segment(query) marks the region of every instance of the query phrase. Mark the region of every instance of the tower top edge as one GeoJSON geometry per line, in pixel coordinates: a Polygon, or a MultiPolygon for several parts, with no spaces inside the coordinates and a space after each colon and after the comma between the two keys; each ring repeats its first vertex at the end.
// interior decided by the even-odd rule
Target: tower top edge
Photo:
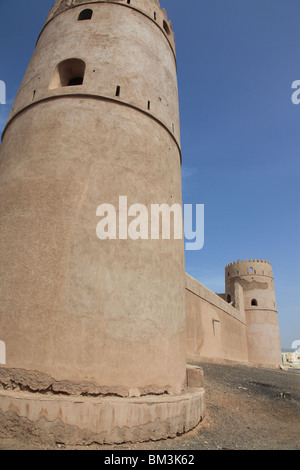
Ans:
{"type": "Polygon", "coordinates": [[[248,259],[246,260],[239,260],[231,263],[227,265],[225,269],[235,266],[239,266],[240,265],[244,266],[249,264],[267,264],[271,266],[271,264],[269,261],[260,259],[248,259]]]}
{"type": "Polygon", "coordinates": [[[162,18],[167,24],[170,29],[170,34],[174,35],[171,21],[168,18],[167,11],[163,8],[161,8],[159,0],[91,0],[56,0],[50,11],[45,23],[47,23],[56,16],[66,10],[76,7],[83,7],[86,5],[92,8],[93,4],[118,4],[132,8],[141,12],[153,18],[160,14],[162,18]]]}
{"type": "Polygon", "coordinates": [[[56,0],[49,13],[39,37],[40,37],[45,27],[53,20],[61,14],[69,10],[82,8],[83,9],[89,9],[93,10],[93,7],[104,5],[117,5],[125,7],[141,14],[148,18],[163,32],[169,43],[173,53],[176,63],[176,56],[175,37],[171,20],[168,18],[166,10],[160,7],[159,0],[56,0]]]}

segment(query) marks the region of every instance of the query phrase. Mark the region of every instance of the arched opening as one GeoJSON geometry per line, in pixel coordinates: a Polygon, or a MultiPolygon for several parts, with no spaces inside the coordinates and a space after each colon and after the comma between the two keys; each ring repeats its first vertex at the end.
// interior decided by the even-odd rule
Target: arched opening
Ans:
{"type": "Polygon", "coordinates": [[[78,21],[90,20],[92,18],[93,14],[93,10],[89,9],[84,9],[86,10],[81,11],[78,17],[78,21]]]}
{"type": "Polygon", "coordinates": [[[54,72],[49,88],[52,89],[63,87],[74,86],[78,86],[83,84],[84,77],[85,71],[86,66],[84,61],[80,59],[68,59],[58,64],[54,72]]]}
{"type": "Polygon", "coordinates": [[[258,303],[256,299],[252,299],[251,304],[251,306],[258,306],[258,303]]]}

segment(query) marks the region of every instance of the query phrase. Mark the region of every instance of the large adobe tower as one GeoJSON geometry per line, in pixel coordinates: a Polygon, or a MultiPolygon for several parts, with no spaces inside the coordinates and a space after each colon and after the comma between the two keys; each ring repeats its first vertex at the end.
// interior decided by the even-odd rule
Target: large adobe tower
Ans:
{"type": "Polygon", "coordinates": [[[6,427],[5,414],[13,410],[15,418],[21,417],[43,436],[43,422],[52,423],[50,435],[57,437],[61,421],[67,426],[70,443],[81,441],[111,442],[166,437],[193,428],[203,416],[203,390],[188,392],[186,369],[184,291],[184,240],[99,240],[96,235],[97,207],[105,203],[119,207],[119,196],[127,196],[129,205],[140,203],[150,208],[151,204],[181,204],[181,156],[175,46],[171,24],[156,0],[85,1],[81,0],[57,0],[48,17],[23,80],[4,131],[0,157],[0,298],[0,339],[5,345],[6,361],[0,368],[0,382],[7,390],[0,394],[0,414],[6,427]]]}
{"type": "Polygon", "coordinates": [[[225,269],[226,301],[235,303],[235,284],[237,283],[243,288],[248,350],[248,361],[256,364],[278,366],[281,364],[281,350],[279,329],[273,276],[271,264],[263,260],[248,260],[230,263],[225,269]]]}

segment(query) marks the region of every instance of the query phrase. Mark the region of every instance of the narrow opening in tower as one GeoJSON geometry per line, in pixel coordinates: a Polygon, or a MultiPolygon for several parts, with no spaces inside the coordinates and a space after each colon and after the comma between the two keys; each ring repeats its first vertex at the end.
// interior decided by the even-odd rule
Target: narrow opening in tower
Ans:
{"type": "Polygon", "coordinates": [[[151,108],[151,103],[152,102],[148,101],[147,109],[150,110],[151,108]]]}
{"type": "Polygon", "coordinates": [[[115,94],[118,98],[120,95],[120,86],[117,86],[116,90],[116,94],[115,94]]]}
{"type": "Polygon", "coordinates": [[[258,303],[256,299],[252,299],[251,304],[251,306],[258,306],[258,303]]]}
{"type": "Polygon", "coordinates": [[[231,300],[231,295],[228,294],[227,297],[227,302],[230,303],[231,303],[232,299],[231,300]]]}
{"type": "Polygon", "coordinates": [[[84,61],[80,59],[68,59],[58,64],[54,72],[49,88],[52,89],[63,87],[74,86],[78,86],[83,84],[86,66],[84,61]]]}
{"type": "Polygon", "coordinates": [[[78,21],[90,20],[92,18],[93,14],[93,10],[89,9],[84,9],[86,10],[81,11],[78,17],[78,21]]]}
{"type": "Polygon", "coordinates": [[[170,29],[168,24],[164,19],[163,23],[163,27],[165,31],[169,36],[170,33],[170,29]]]}

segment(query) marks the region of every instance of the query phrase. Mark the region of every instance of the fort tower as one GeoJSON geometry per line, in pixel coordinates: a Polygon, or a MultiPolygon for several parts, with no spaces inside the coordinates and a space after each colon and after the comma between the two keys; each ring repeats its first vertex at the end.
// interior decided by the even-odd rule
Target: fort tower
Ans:
{"type": "Polygon", "coordinates": [[[225,276],[226,298],[227,302],[235,304],[235,284],[237,283],[243,288],[248,350],[248,361],[256,364],[278,366],[281,364],[281,351],[279,330],[275,292],[272,268],[269,262],[262,260],[247,260],[230,263],[225,269],[225,276]]]}
{"type": "Polygon", "coordinates": [[[57,440],[61,420],[66,426],[69,442],[118,442],[166,437],[190,429],[198,423],[204,411],[202,388],[192,393],[187,390],[184,294],[185,277],[183,240],[132,240],[120,235],[117,240],[101,240],[96,236],[97,208],[100,204],[114,204],[118,221],[119,196],[127,196],[128,206],[139,203],[150,209],[151,204],[181,204],[181,154],[175,46],[172,26],[157,0],[127,0],[111,1],[57,0],[47,19],[14,103],[3,135],[0,157],[0,339],[5,347],[5,363],[0,366],[0,382],[6,389],[0,396],[0,418],[13,411],[15,418],[21,417],[42,436],[52,435],[57,440]],[[45,420],[51,427],[51,433],[42,433],[45,420]]]}

